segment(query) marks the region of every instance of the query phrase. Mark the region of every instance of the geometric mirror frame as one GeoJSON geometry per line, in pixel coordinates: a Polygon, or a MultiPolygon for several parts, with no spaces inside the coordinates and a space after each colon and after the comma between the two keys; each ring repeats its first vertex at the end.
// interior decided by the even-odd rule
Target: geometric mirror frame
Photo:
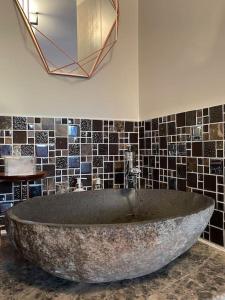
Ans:
{"type": "Polygon", "coordinates": [[[49,74],[76,77],[89,78],[93,76],[100,68],[104,59],[106,58],[117,41],[118,37],[119,9],[119,0],[14,0],[27,29],[46,70],[49,74]]]}

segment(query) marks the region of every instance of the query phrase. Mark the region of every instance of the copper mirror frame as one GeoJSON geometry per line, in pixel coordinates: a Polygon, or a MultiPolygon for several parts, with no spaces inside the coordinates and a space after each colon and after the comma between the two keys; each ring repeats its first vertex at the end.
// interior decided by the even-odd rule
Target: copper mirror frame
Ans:
{"type": "MultiPolygon", "coordinates": [[[[52,16],[44,10],[40,10],[30,11],[29,8],[34,1],[43,7],[49,4],[56,5],[57,2],[51,2],[57,0],[14,0],[39,55],[48,74],[87,78],[92,77],[97,71],[102,62],[109,53],[117,41],[118,35],[119,11],[119,0],[72,0],[60,0],[65,2],[58,2],[63,5],[76,3],[76,17],[75,22],[71,22],[71,31],[73,30],[72,26],[76,23],[75,29],[77,38],[76,42],[81,41],[80,51],[77,50],[78,47],[74,41],[69,42],[75,50],[70,53],[55,40],[53,30],[51,36],[47,33],[42,31],[47,27],[52,29],[56,27],[51,25],[52,16]],[[79,20],[81,24],[79,34],[79,41],[78,38],[78,5],[79,7],[79,20]],[[90,36],[90,40],[84,41],[85,36],[90,36]],[[92,9],[95,4],[96,12],[92,9]],[[98,16],[99,20],[92,21],[98,16]],[[88,50],[84,50],[84,46],[87,46],[88,50]],[[110,19],[106,26],[107,18],[110,19]],[[88,14],[89,20],[85,19],[88,14]],[[84,7],[86,1],[86,12],[84,7]],[[87,7],[88,4],[92,7],[87,7]],[[45,18],[41,19],[43,15],[45,18]],[[82,36],[81,34],[87,32],[82,36]],[[49,56],[52,56],[50,60],[49,56]]],[[[71,7],[57,10],[59,14],[63,11],[70,13],[74,13],[71,7]]],[[[64,32],[66,36],[70,34],[67,26],[63,26],[68,29],[64,32]]],[[[62,41],[62,37],[58,37],[58,41],[62,41]]],[[[67,19],[65,14],[63,22],[67,19]]],[[[55,31],[60,32],[61,31],[56,28],[55,31]]],[[[61,19],[57,16],[60,24],[61,19]]],[[[68,37],[66,43],[68,45],[68,37]]]]}

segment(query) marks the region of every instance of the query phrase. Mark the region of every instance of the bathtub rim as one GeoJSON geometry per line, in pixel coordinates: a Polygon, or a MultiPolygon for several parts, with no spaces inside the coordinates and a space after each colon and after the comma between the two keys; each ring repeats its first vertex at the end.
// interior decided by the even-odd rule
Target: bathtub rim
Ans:
{"type": "MultiPolygon", "coordinates": [[[[190,194],[197,195],[206,199],[205,207],[201,209],[199,208],[192,212],[179,216],[173,216],[167,217],[157,218],[150,220],[139,221],[131,222],[106,223],[100,223],[82,224],[76,223],[72,224],[60,223],[55,223],[41,222],[26,220],[16,216],[13,212],[14,207],[10,208],[6,213],[5,218],[9,219],[21,224],[26,225],[37,225],[51,227],[77,228],[100,227],[120,227],[133,226],[151,224],[172,220],[177,220],[200,213],[210,208],[214,210],[215,206],[215,200],[211,197],[201,194],[193,192],[188,192],[172,190],[163,190],[169,192],[174,192],[178,194],[190,194]]],[[[39,196],[34,198],[30,198],[16,205],[23,205],[28,202],[39,200],[41,198],[49,197],[47,196],[39,196]]],[[[148,189],[151,190],[158,191],[162,191],[162,189],[148,189]]],[[[98,193],[105,190],[98,191],[89,191],[98,193]]],[[[107,189],[107,191],[114,190],[116,189],[107,189]]],[[[146,189],[138,189],[141,190],[148,190],[146,189]]],[[[125,188],[121,190],[126,190],[125,188]]]]}

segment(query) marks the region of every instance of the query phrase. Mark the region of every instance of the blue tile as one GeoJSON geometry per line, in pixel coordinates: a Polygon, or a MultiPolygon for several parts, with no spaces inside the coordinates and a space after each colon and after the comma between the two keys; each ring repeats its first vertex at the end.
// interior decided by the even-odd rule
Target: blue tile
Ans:
{"type": "Polygon", "coordinates": [[[78,157],[69,157],[69,168],[80,168],[80,158],[78,157]]]}
{"type": "Polygon", "coordinates": [[[79,126],[74,125],[70,125],[69,127],[68,125],[68,135],[71,137],[78,137],[79,135],[79,126]]]}
{"type": "Polygon", "coordinates": [[[12,146],[10,145],[0,145],[0,157],[7,156],[12,154],[12,146]]]}
{"type": "Polygon", "coordinates": [[[92,168],[92,167],[91,163],[81,163],[81,174],[91,174],[92,168]]]}
{"type": "Polygon", "coordinates": [[[0,201],[5,201],[5,195],[0,195],[0,201]]]}
{"type": "Polygon", "coordinates": [[[12,194],[8,194],[7,196],[6,194],[6,201],[12,201],[13,199],[13,198],[12,194]]]}
{"type": "Polygon", "coordinates": [[[13,203],[11,202],[1,202],[0,205],[0,214],[4,214],[7,210],[13,206],[13,203]]]}
{"type": "Polygon", "coordinates": [[[30,185],[29,188],[29,197],[31,198],[39,196],[41,196],[42,192],[41,185],[30,185]]]}
{"type": "Polygon", "coordinates": [[[48,157],[48,145],[36,145],[36,156],[39,157],[48,157]]]}

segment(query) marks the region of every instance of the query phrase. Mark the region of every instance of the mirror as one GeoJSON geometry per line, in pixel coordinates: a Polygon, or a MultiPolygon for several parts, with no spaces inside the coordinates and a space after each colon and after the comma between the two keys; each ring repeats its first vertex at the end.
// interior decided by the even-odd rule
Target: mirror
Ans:
{"type": "Polygon", "coordinates": [[[103,60],[113,47],[117,40],[118,29],[119,7],[118,0],[15,0],[15,1],[38,52],[48,73],[59,75],[86,77],[91,77],[97,70],[103,60]]]}

